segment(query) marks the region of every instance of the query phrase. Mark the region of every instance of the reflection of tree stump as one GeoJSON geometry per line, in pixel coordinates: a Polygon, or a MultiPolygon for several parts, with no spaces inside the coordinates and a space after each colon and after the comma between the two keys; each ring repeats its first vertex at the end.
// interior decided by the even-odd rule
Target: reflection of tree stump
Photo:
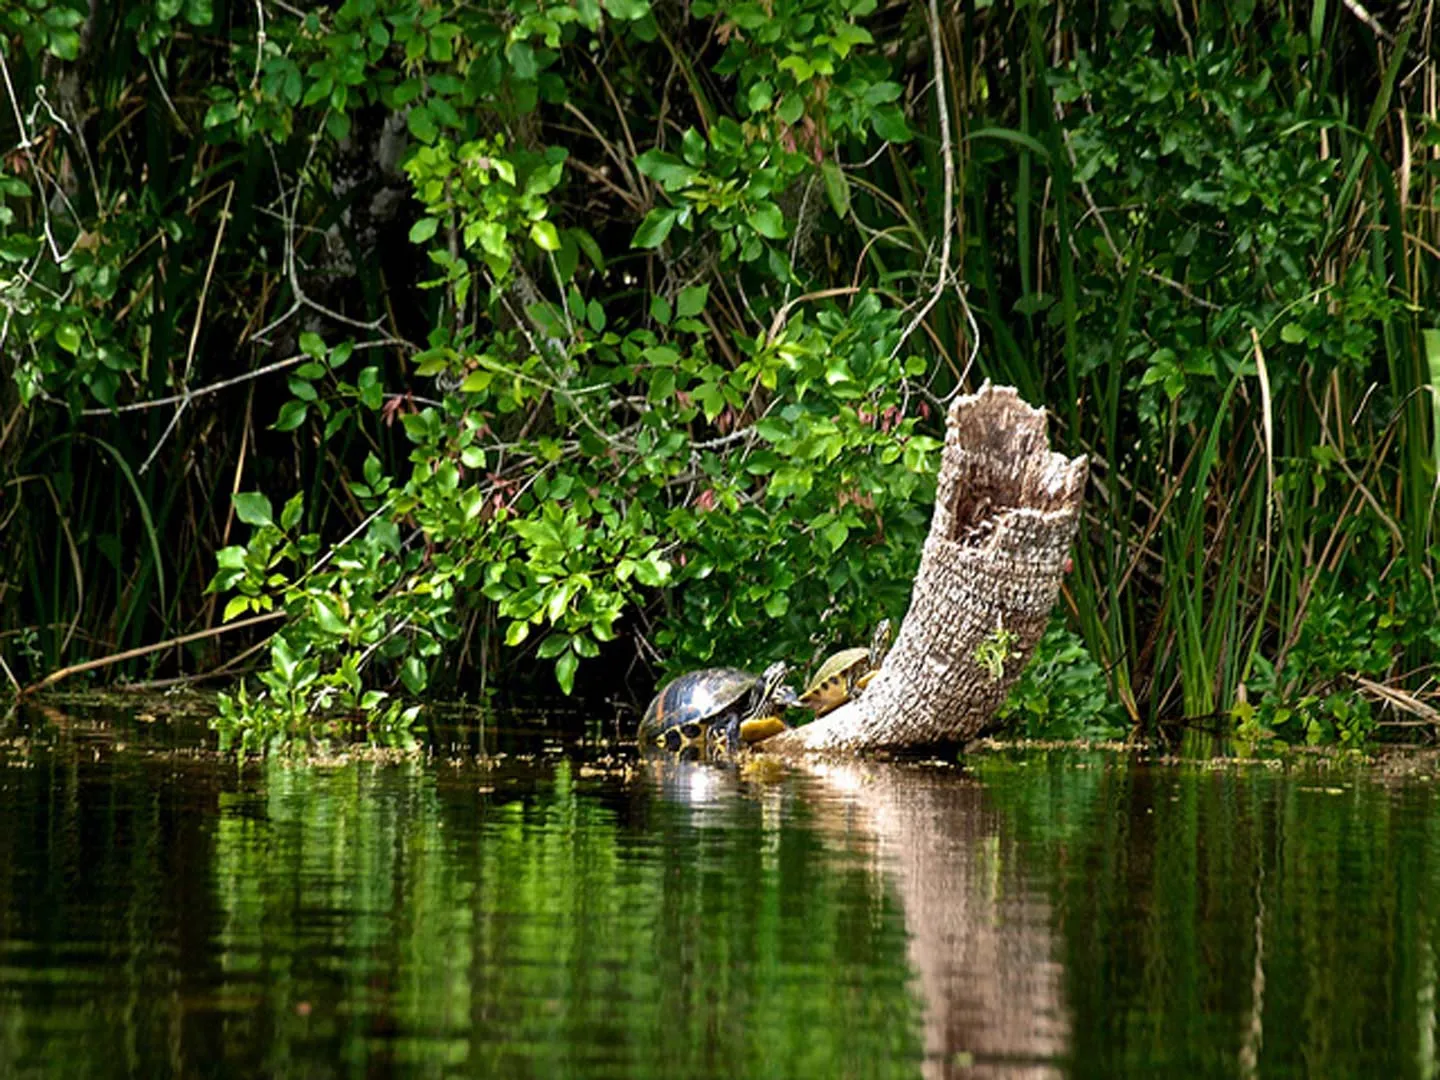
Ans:
{"type": "Polygon", "coordinates": [[[925,1059],[921,1075],[938,1080],[1000,1076],[1044,1080],[1064,1074],[1060,1064],[1069,1053],[1071,1024],[1057,942],[1052,931],[1053,914],[1044,891],[990,805],[981,784],[953,772],[880,763],[816,762],[806,767],[828,796],[842,802],[851,813],[819,816],[853,839],[857,833],[874,842],[883,873],[894,882],[910,938],[909,958],[923,1006],[925,1059]]]}
{"type": "Polygon", "coordinates": [[[1049,450],[1044,412],[1024,404],[1012,388],[993,388],[987,383],[977,394],[957,398],[950,408],[934,513],[907,617],[880,672],[863,696],[810,725],[775,736],[763,745],[770,752],[849,751],[908,746],[973,737],[990,720],[1042,635],[1057,596],[1069,548],[1078,523],[1087,471],[1085,458],[1068,459],[1049,450]]]}

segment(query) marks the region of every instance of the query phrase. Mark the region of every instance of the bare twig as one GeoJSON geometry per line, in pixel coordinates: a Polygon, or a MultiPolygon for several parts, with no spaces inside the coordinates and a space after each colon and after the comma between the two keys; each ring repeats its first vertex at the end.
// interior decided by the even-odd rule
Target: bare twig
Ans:
{"type": "Polygon", "coordinates": [[[762,348],[775,342],[784,328],[789,312],[795,307],[805,302],[839,296],[853,295],[861,291],[858,286],[847,286],[819,290],[806,293],[787,302],[777,311],[761,344],[762,348]]]}
{"type": "Polygon", "coordinates": [[[20,693],[23,689],[5,660],[3,654],[0,654],[0,668],[3,668],[5,674],[11,684],[17,693],[20,693]]]}
{"type": "Polygon", "coordinates": [[[267,39],[263,0],[255,0],[255,6],[258,22],[255,62],[250,86],[252,90],[258,87],[261,71],[263,54],[267,39]]]}
{"type": "Polygon", "coordinates": [[[287,612],[280,610],[266,613],[238,621],[185,634],[160,642],[135,648],[59,669],[21,691],[22,696],[27,696],[49,687],[73,675],[108,666],[199,640],[211,638],[230,631],[250,627],[283,618],[287,612]]]}
{"type": "Polygon", "coordinates": [[[946,96],[939,16],[937,0],[929,0],[927,21],[931,43],[935,80],[937,105],[941,136],[940,153],[944,166],[943,213],[943,235],[940,259],[941,266],[933,292],[902,333],[891,351],[891,360],[897,355],[912,332],[926,317],[936,304],[951,278],[949,270],[953,228],[954,168],[950,120],[946,96]]]}
{"type": "MultiPolygon", "coordinates": [[[[195,389],[164,397],[109,408],[99,407],[82,410],[81,416],[103,416],[182,404],[302,363],[313,358],[305,353],[299,353],[248,372],[195,389]]],[[[410,344],[399,339],[387,338],[380,340],[358,343],[353,347],[357,350],[410,344]]]]}

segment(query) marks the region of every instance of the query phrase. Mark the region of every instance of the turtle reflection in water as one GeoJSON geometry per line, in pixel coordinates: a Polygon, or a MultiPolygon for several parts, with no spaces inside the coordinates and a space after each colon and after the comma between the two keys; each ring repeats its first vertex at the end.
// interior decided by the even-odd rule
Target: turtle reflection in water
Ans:
{"type": "Polygon", "coordinates": [[[787,669],[784,662],[775,662],[758,676],[733,668],[713,668],[687,673],[666,684],[653,699],[639,724],[639,738],[642,746],[658,746],[673,752],[694,751],[701,755],[713,748],[733,754],[745,743],[758,741],[784,728],[780,715],[784,708],[799,703],[796,694],[783,683],[787,669]]]}
{"type": "Polygon", "coordinates": [[[844,649],[830,656],[817,671],[798,699],[802,707],[813,710],[817,718],[837,708],[855,697],[873,680],[890,646],[892,635],[890,619],[882,619],[873,632],[869,646],[844,649]]]}

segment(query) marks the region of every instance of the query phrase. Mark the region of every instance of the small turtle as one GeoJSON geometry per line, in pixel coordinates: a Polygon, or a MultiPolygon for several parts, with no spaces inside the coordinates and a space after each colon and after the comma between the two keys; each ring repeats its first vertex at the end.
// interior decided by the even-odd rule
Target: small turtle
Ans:
{"type": "Polygon", "coordinates": [[[891,642],[892,630],[889,619],[882,619],[875,629],[869,647],[855,647],[842,650],[829,657],[817,671],[798,699],[801,707],[813,710],[817,718],[824,715],[857,696],[869,683],[877,673],[891,642]]]}
{"type": "Polygon", "coordinates": [[[721,744],[729,753],[738,750],[742,742],[754,742],[784,728],[779,714],[785,706],[798,704],[797,696],[784,682],[787,666],[779,660],[758,676],[733,668],[713,668],[687,673],[666,684],[656,695],[641,720],[638,734],[642,745],[656,745],[675,752],[693,748],[703,753],[712,737],[725,740],[721,744]]]}

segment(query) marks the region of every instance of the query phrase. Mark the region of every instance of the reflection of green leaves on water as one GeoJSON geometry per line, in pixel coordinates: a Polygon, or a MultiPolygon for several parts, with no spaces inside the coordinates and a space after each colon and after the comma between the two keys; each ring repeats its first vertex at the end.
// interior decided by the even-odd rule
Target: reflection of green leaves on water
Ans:
{"type": "Polygon", "coordinates": [[[742,800],[700,812],[669,802],[602,802],[562,764],[551,778],[517,784],[438,777],[417,766],[302,771],[268,766],[263,803],[241,797],[225,807],[216,836],[216,884],[225,913],[222,962],[228,981],[260,978],[257,1014],[267,1017],[272,1064],[284,1070],[314,1059],[316,1037],[335,1041],[352,1065],[380,1059],[459,1066],[478,1075],[843,1075],[859,1060],[868,1075],[913,1074],[919,1049],[902,920],[866,862],[830,854],[808,828],[766,826],[761,806],[742,800]],[[381,1045],[372,1031],[396,1032],[381,1045]]]}
{"type": "Polygon", "coordinates": [[[972,764],[1017,842],[1015,857],[1043,875],[1038,884],[1052,895],[1072,1021],[1071,1061],[1085,1063],[1085,1075],[1237,1075],[1237,1060],[1256,1060],[1258,1075],[1371,1076],[1428,1075],[1434,1070],[1435,949],[1440,927],[1440,810],[1430,783],[1384,781],[1367,770],[1336,764],[1162,766],[1111,754],[1013,752],[979,757],[972,764]]]}

